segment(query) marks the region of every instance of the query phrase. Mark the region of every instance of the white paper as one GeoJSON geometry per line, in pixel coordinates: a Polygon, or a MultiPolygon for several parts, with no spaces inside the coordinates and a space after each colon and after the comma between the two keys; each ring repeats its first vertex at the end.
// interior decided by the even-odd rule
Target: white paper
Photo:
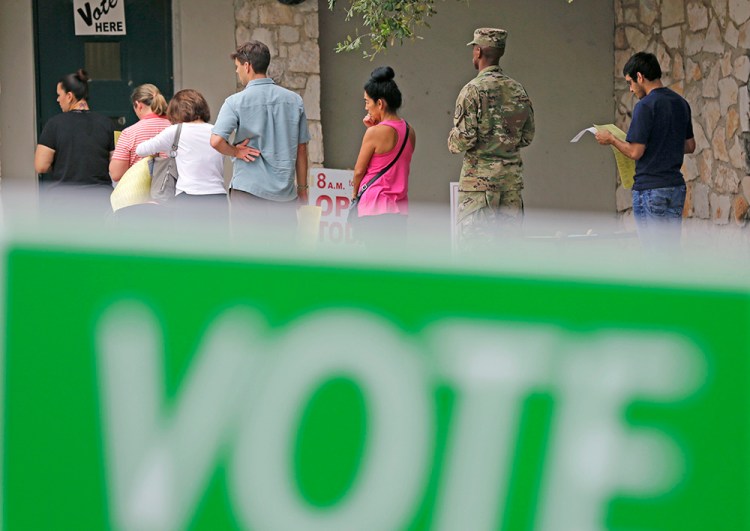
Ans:
{"type": "Polygon", "coordinates": [[[576,142],[578,142],[585,133],[588,132],[592,134],[596,134],[597,130],[595,127],[591,127],[581,131],[570,141],[571,143],[576,142]]]}
{"type": "MultiPolygon", "coordinates": [[[[634,183],[635,165],[635,161],[627,157],[612,145],[611,148],[614,154],[621,182],[626,189],[631,189],[634,183]]],[[[603,125],[595,125],[579,132],[570,142],[578,142],[583,135],[588,132],[596,134],[598,130],[602,130],[610,132],[614,137],[622,141],[626,141],[626,133],[613,124],[607,124],[603,125]]]]}

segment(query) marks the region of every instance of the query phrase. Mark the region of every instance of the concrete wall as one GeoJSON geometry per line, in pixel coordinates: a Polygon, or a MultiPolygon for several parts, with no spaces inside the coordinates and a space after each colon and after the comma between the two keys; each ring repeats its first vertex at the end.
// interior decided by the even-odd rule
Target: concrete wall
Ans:
{"type": "Polygon", "coordinates": [[[588,210],[613,212],[615,199],[615,169],[611,153],[597,145],[591,136],[576,144],[568,143],[574,134],[593,123],[608,123],[614,120],[613,85],[613,48],[614,12],[612,3],[599,0],[576,0],[570,5],[564,0],[472,0],[468,3],[451,0],[434,4],[438,13],[420,33],[423,39],[395,47],[371,62],[354,53],[337,55],[332,51],[336,42],[355,31],[354,25],[344,22],[343,5],[331,14],[325,0],[319,0],[322,87],[321,100],[326,167],[351,168],[355,162],[363,132],[361,119],[364,114],[362,86],[376,66],[387,64],[395,69],[398,83],[405,97],[401,114],[417,129],[418,145],[413,161],[410,197],[415,200],[448,203],[450,182],[458,179],[462,157],[449,154],[445,143],[451,126],[456,96],[463,85],[476,75],[471,62],[471,50],[467,45],[475,27],[489,26],[502,27],[509,31],[507,50],[500,64],[508,74],[524,84],[534,103],[538,134],[533,144],[523,152],[526,168],[525,204],[529,207],[588,210]]]}
{"type": "Polygon", "coordinates": [[[213,122],[225,98],[236,91],[236,76],[233,62],[229,56],[236,48],[234,33],[235,20],[233,0],[173,0],[174,69],[175,77],[175,91],[185,88],[191,88],[199,91],[205,96],[209,104],[213,122]]]}
{"type": "Polygon", "coordinates": [[[36,178],[33,167],[33,160],[36,143],[35,120],[35,95],[32,12],[30,0],[0,0],[0,79],[2,86],[0,97],[0,161],[2,165],[2,180],[4,185],[17,184],[36,189],[36,178]]]}
{"type": "MultiPolygon", "coordinates": [[[[226,97],[237,90],[236,77],[233,60],[229,57],[236,47],[234,33],[235,15],[233,0],[172,0],[173,18],[173,58],[175,91],[188,88],[197,90],[203,94],[209,105],[212,123],[216,118],[220,108],[226,97]]],[[[231,162],[225,158],[224,163],[224,177],[227,184],[231,178],[231,162]]]]}

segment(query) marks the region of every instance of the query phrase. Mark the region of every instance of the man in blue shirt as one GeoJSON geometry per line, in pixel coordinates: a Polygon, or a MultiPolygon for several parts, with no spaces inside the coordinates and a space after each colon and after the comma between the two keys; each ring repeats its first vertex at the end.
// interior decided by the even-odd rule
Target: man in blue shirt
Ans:
{"type": "Polygon", "coordinates": [[[296,222],[294,213],[295,199],[306,205],[308,198],[307,174],[308,170],[307,144],[310,140],[302,98],[298,94],[277,85],[266,75],[270,61],[270,52],[266,45],[257,41],[249,41],[239,46],[231,56],[235,63],[238,79],[245,89],[228,97],[221,108],[212,131],[211,145],[222,154],[233,157],[233,173],[229,193],[232,213],[249,216],[254,220],[296,222]],[[234,146],[228,142],[234,132],[234,146]],[[279,217],[279,211],[287,213],[279,217]]]}
{"type": "Polygon", "coordinates": [[[630,127],[625,141],[619,140],[607,131],[596,132],[596,140],[603,145],[612,145],[626,156],[636,161],[635,183],[632,190],[634,216],[642,240],[654,234],[653,228],[667,231],[655,231],[661,235],[668,234],[679,241],[680,225],[687,187],[680,171],[685,154],[693,153],[696,147],[691,120],[691,109],[686,100],[670,89],[663,86],[661,80],[662,72],[657,59],[652,53],[640,52],[632,56],[623,68],[623,73],[630,89],[640,100],[635,106],[630,127]]]}

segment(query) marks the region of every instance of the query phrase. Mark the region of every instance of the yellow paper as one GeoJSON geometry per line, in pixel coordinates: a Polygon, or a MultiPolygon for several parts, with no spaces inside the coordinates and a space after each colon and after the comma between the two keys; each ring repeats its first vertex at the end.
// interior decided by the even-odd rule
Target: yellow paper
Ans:
{"type": "Polygon", "coordinates": [[[129,168],[122,177],[117,184],[111,195],[110,200],[113,211],[129,206],[150,202],[151,198],[150,192],[151,178],[148,165],[150,157],[146,157],[129,168]]]}
{"type": "MultiPolygon", "coordinates": [[[[611,146],[614,153],[621,182],[624,188],[631,189],[634,183],[635,167],[635,161],[627,157],[613,146],[611,146]]],[[[598,125],[594,124],[598,131],[608,131],[614,135],[618,139],[622,141],[626,141],[626,133],[613,124],[598,125]]]]}
{"type": "Polygon", "coordinates": [[[315,247],[319,238],[319,231],[322,209],[320,206],[310,205],[301,206],[297,209],[298,227],[298,242],[307,247],[315,247]]]}

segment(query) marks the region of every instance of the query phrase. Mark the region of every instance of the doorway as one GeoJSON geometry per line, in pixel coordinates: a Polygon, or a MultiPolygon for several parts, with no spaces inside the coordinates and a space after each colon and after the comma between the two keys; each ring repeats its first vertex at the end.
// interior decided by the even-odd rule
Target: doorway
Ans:
{"type": "MultiPolygon", "coordinates": [[[[137,122],[130,100],[131,91],[140,84],[151,83],[157,86],[169,101],[173,93],[172,34],[171,0],[119,0],[124,3],[124,34],[76,35],[75,26],[76,9],[81,2],[70,0],[33,0],[36,72],[37,116],[37,136],[50,118],[61,111],[56,101],[56,86],[61,77],[84,67],[90,76],[89,103],[92,110],[108,116],[113,120],[117,131],[137,122]]],[[[99,1],[84,2],[84,13],[90,13],[100,5],[99,1]]],[[[116,5],[118,0],[108,0],[109,7],[116,5]]]]}

